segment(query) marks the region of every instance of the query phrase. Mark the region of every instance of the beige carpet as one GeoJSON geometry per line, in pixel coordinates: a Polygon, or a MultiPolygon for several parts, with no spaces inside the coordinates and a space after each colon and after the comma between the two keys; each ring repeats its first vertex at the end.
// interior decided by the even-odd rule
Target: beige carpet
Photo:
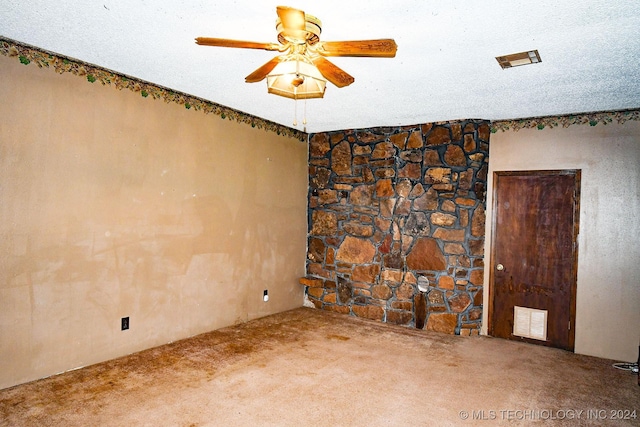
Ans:
{"type": "Polygon", "coordinates": [[[612,361],[577,355],[559,350],[486,337],[458,337],[396,327],[306,308],[302,308],[223,329],[104,363],[0,391],[0,426],[432,426],[547,425],[640,425],[640,389],[634,374],[612,368],[612,361]]]}

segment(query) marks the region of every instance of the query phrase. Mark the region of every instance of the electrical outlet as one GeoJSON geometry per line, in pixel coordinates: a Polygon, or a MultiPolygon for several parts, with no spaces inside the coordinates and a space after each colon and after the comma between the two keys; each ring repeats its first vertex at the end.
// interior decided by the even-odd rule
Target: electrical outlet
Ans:
{"type": "Polygon", "coordinates": [[[264,302],[268,302],[269,299],[268,290],[265,289],[263,292],[263,300],[264,302]]]}
{"type": "Polygon", "coordinates": [[[121,320],[121,330],[128,330],[129,328],[129,317],[123,317],[121,320]]]}

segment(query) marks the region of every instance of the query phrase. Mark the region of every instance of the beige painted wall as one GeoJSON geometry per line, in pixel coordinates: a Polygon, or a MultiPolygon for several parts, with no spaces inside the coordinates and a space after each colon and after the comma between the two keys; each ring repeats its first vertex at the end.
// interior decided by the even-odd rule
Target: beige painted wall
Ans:
{"type": "Polygon", "coordinates": [[[239,322],[301,306],[304,294],[297,280],[305,271],[306,238],[307,148],[304,142],[220,118],[96,83],[90,84],[82,77],[20,64],[17,58],[0,57],[0,266],[0,388],[113,358],[239,322]],[[120,332],[120,317],[130,316],[131,330],[120,332]],[[269,289],[270,302],[262,302],[262,289],[269,289]]]}
{"type": "MultiPolygon", "coordinates": [[[[582,169],[577,295],[576,306],[576,331],[575,352],[623,361],[635,361],[638,356],[638,346],[640,339],[640,238],[640,122],[628,122],[620,125],[616,123],[592,127],[587,125],[538,130],[527,129],[516,132],[497,132],[491,136],[490,151],[490,177],[488,186],[486,241],[487,267],[490,260],[493,171],[557,169],[582,169]]],[[[485,334],[488,322],[486,309],[483,321],[485,334]]],[[[489,295],[485,293],[485,308],[489,303],[489,295]]],[[[488,268],[485,272],[485,283],[488,287],[488,268]]]]}

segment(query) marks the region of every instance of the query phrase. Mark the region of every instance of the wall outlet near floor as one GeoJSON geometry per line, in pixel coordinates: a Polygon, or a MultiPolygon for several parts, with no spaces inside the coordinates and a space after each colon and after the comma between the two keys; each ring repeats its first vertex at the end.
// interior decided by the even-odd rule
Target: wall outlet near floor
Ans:
{"type": "Polygon", "coordinates": [[[268,291],[266,288],[263,292],[263,300],[264,302],[268,302],[269,298],[268,291]]]}
{"type": "Polygon", "coordinates": [[[129,317],[124,317],[122,318],[121,319],[121,329],[122,331],[130,329],[129,328],[129,317]]]}

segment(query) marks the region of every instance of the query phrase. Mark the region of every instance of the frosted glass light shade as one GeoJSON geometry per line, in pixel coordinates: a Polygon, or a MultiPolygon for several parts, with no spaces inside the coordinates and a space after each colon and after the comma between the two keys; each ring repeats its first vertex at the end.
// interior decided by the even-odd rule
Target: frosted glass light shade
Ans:
{"type": "Polygon", "coordinates": [[[277,95],[294,99],[323,98],[326,87],[326,80],[314,65],[302,55],[294,55],[277,65],[267,76],[267,80],[268,92],[277,95]]]}

